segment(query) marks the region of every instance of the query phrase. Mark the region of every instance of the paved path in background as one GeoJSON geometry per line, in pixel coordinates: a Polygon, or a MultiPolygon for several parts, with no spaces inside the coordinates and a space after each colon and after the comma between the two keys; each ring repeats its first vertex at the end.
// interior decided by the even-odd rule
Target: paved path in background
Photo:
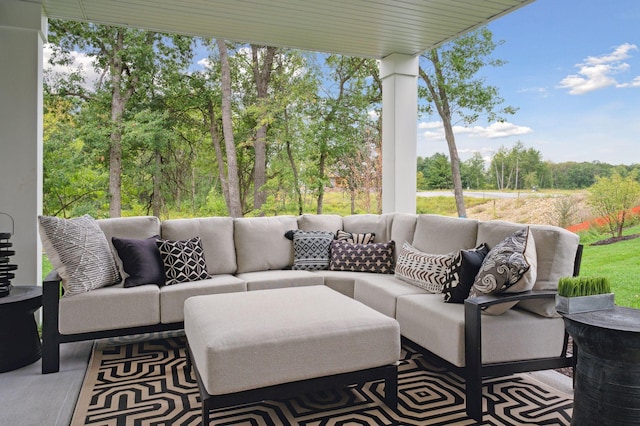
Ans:
{"type": "MultiPolygon", "coordinates": [[[[485,191],[464,191],[464,196],[476,198],[487,198],[491,199],[498,198],[507,198],[530,197],[539,197],[560,196],[560,194],[554,194],[534,192],[531,191],[513,192],[485,191]]],[[[417,196],[421,197],[454,196],[453,191],[421,191],[417,192],[417,196]]]]}

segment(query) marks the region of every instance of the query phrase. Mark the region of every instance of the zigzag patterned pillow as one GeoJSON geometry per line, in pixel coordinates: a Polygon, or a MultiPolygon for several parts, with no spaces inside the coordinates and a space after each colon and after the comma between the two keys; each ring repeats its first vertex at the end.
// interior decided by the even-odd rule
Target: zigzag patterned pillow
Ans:
{"type": "Polygon", "coordinates": [[[429,254],[422,252],[405,242],[397,260],[395,270],[395,277],[432,293],[441,293],[449,277],[450,271],[455,257],[454,253],[442,255],[438,254],[429,254]]]}
{"type": "Polygon", "coordinates": [[[166,278],[165,284],[169,285],[186,282],[191,282],[211,278],[207,271],[203,248],[202,247],[200,237],[196,237],[183,241],[155,240],[163,261],[166,278]]]}
{"type": "Polygon", "coordinates": [[[334,239],[334,233],[325,231],[303,231],[298,230],[293,231],[294,259],[293,270],[322,270],[328,268],[330,260],[330,253],[331,243],[334,239]]]}
{"type": "Polygon", "coordinates": [[[350,243],[361,244],[369,244],[374,242],[375,237],[376,233],[354,233],[338,230],[336,236],[336,240],[346,241],[350,243]]]}

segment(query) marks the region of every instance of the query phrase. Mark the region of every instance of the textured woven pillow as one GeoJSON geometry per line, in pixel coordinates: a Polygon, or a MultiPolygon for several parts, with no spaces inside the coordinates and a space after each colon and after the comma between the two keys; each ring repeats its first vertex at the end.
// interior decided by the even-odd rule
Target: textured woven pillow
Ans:
{"type": "Polygon", "coordinates": [[[68,297],[99,288],[115,284],[120,281],[120,276],[111,250],[105,235],[95,220],[89,214],[81,217],[70,219],[64,219],[48,216],[38,216],[41,241],[46,254],[62,280],[62,284],[65,291],[64,296],[68,297]]]}
{"type": "Polygon", "coordinates": [[[330,261],[330,255],[331,243],[334,239],[334,235],[332,232],[320,231],[303,231],[297,230],[293,232],[294,258],[293,270],[322,270],[328,268],[330,261]]]}
{"type": "Polygon", "coordinates": [[[366,244],[373,243],[375,237],[375,233],[354,233],[338,230],[335,238],[342,241],[346,241],[351,243],[360,244],[366,244]]]}
{"type": "MultiPolygon", "coordinates": [[[[469,297],[475,297],[487,294],[520,292],[532,289],[537,276],[537,259],[535,242],[528,227],[514,233],[499,243],[487,254],[477,275],[470,293],[469,297]]],[[[500,315],[518,303],[514,302],[490,306],[483,312],[494,315],[500,315]]]]}
{"type": "Polygon", "coordinates": [[[488,244],[484,243],[475,248],[466,250],[460,250],[456,255],[452,263],[451,271],[442,291],[444,295],[444,301],[448,303],[464,303],[464,300],[468,297],[476,276],[479,271],[483,261],[489,251],[488,244]]]}
{"type": "Polygon", "coordinates": [[[455,256],[453,253],[449,254],[429,254],[419,251],[407,242],[405,242],[399,254],[395,268],[395,277],[432,293],[441,293],[450,273],[451,267],[455,256]]]}
{"type": "Polygon", "coordinates": [[[148,284],[164,285],[165,281],[165,275],[163,263],[156,241],[160,236],[154,236],[146,239],[135,239],[112,237],[112,242],[123,265],[124,272],[128,275],[124,281],[124,287],[131,287],[148,284]]]}
{"type": "Polygon", "coordinates": [[[211,278],[207,271],[203,248],[199,236],[183,241],[155,240],[162,258],[166,280],[166,285],[170,285],[179,283],[196,281],[211,278]]]}
{"type": "Polygon", "coordinates": [[[393,273],[394,261],[393,253],[395,245],[394,241],[390,241],[385,243],[359,244],[355,244],[339,240],[335,240],[331,242],[331,254],[329,270],[360,272],[387,273],[393,273]]]}

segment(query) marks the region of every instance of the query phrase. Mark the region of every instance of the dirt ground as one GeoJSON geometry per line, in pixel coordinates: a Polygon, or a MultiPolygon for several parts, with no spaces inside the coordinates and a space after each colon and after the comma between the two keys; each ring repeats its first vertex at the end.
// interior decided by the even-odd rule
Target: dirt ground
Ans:
{"type": "Polygon", "coordinates": [[[490,200],[483,204],[467,208],[467,217],[482,220],[502,220],[520,223],[543,224],[562,226],[562,217],[568,220],[565,226],[582,222],[592,217],[586,201],[586,195],[581,193],[575,193],[570,195],[562,196],[555,195],[545,196],[537,196],[523,195],[517,198],[490,200]]]}

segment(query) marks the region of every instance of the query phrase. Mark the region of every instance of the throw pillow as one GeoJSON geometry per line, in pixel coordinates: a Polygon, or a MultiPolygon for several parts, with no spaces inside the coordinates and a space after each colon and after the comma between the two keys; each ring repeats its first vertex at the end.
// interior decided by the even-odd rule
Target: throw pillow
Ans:
{"type": "Polygon", "coordinates": [[[293,270],[322,270],[328,268],[330,261],[330,255],[331,243],[334,239],[334,235],[332,232],[320,231],[302,231],[296,230],[293,235],[294,253],[294,259],[293,270]]]}
{"type": "Polygon", "coordinates": [[[70,219],[64,219],[48,216],[38,216],[40,235],[44,249],[53,266],[61,278],[63,287],[65,291],[64,296],[68,297],[99,288],[115,284],[121,280],[108,240],[96,221],[89,214],[81,217],[70,219]]]}
{"type": "Polygon", "coordinates": [[[395,268],[395,277],[432,293],[441,293],[448,278],[454,257],[454,254],[429,254],[419,251],[407,242],[405,242],[397,260],[395,268]]]}
{"type": "Polygon", "coordinates": [[[456,255],[452,263],[451,272],[443,288],[444,297],[444,301],[448,303],[464,303],[464,300],[468,297],[476,276],[479,271],[483,261],[489,251],[488,245],[484,243],[475,248],[466,250],[460,250],[456,255]]]}
{"type": "Polygon", "coordinates": [[[338,240],[346,241],[351,243],[360,244],[366,244],[373,243],[375,237],[375,233],[354,233],[338,230],[336,236],[338,240]]]}
{"type": "MultiPolygon", "coordinates": [[[[504,292],[520,292],[532,289],[537,276],[537,260],[535,242],[531,233],[527,227],[511,235],[496,245],[487,255],[483,262],[470,293],[469,297],[475,297],[486,294],[492,294],[504,292]]],[[[491,306],[483,312],[494,315],[500,315],[518,303],[514,302],[491,306]]]]}
{"type": "Polygon", "coordinates": [[[344,271],[382,273],[393,273],[394,261],[393,253],[395,245],[394,241],[382,243],[360,244],[355,244],[340,240],[335,240],[331,242],[331,255],[330,259],[329,270],[344,271]]]}
{"type": "Polygon", "coordinates": [[[123,265],[124,272],[128,275],[124,281],[124,287],[132,287],[147,284],[165,285],[165,275],[163,263],[156,241],[161,237],[157,235],[146,239],[135,239],[112,237],[112,242],[123,265]]]}
{"type": "Polygon", "coordinates": [[[179,283],[196,281],[211,278],[207,272],[203,249],[199,237],[195,237],[191,239],[182,241],[156,240],[156,243],[162,258],[166,280],[166,285],[171,285],[179,283]]]}

